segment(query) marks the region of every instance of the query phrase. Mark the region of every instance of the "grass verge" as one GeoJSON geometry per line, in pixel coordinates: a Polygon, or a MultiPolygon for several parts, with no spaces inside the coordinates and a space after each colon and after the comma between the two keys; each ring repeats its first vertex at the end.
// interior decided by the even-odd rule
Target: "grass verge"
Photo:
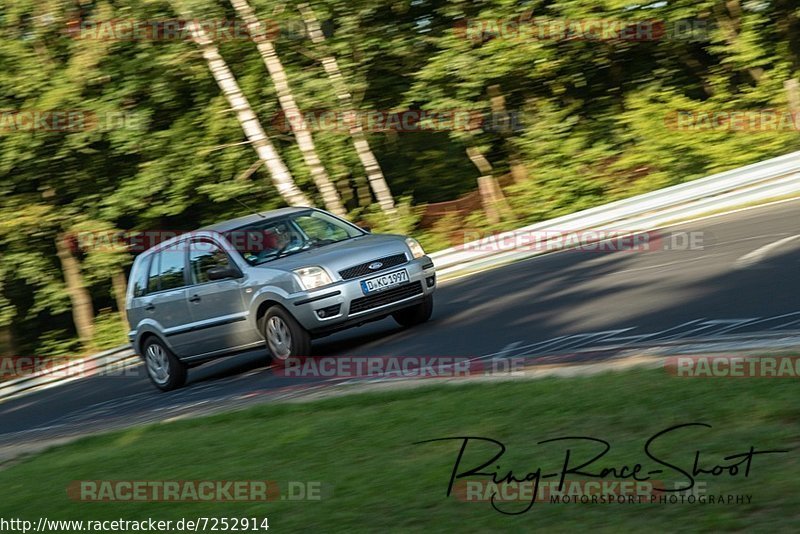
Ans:
{"type": "MultiPolygon", "coordinates": [[[[793,379],[680,379],[659,370],[634,370],[593,376],[467,385],[435,385],[421,389],[349,396],[302,404],[268,405],[212,417],[144,427],[86,439],[47,451],[0,473],[0,517],[98,520],[151,518],[167,520],[202,517],[269,517],[269,525],[280,532],[319,527],[327,531],[431,530],[436,531],[547,528],[563,531],[587,526],[604,531],[650,528],[655,524],[669,524],[672,530],[790,530],[798,524],[797,504],[800,493],[800,463],[795,449],[800,445],[800,399],[793,379]],[[675,424],[704,421],[713,427],[686,429],[658,440],[658,457],[691,471],[695,451],[701,451],[701,465],[714,466],[726,456],[755,449],[794,449],[787,454],[754,457],[749,476],[698,476],[708,494],[751,494],[750,504],[553,504],[538,501],[526,514],[511,517],[494,511],[488,502],[466,502],[445,493],[459,444],[454,441],[413,445],[417,441],[448,436],[483,436],[502,441],[509,449],[498,463],[521,476],[541,465],[544,471],[558,471],[564,461],[566,443],[535,444],[541,440],[562,436],[592,436],[610,441],[612,449],[591,469],[642,463],[647,470],[659,467],[643,453],[644,443],[654,434],[675,424]],[[321,481],[326,487],[321,500],[223,503],[193,502],[82,502],[69,499],[66,489],[73,480],[240,480],[321,481]]],[[[464,456],[463,466],[489,458],[492,448],[476,445],[464,456]]],[[[598,449],[571,443],[573,460],[598,449]]],[[[660,480],[680,481],[684,478],[669,470],[660,480]]],[[[526,503],[511,503],[507,510],[523,509],[526,503]]]]}

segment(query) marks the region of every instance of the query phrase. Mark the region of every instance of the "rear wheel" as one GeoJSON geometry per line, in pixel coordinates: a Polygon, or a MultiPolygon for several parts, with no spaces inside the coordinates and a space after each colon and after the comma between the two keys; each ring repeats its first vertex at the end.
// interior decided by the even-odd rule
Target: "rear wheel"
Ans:
{"type": "Polygon", "coordinates": [[[270,354],[274,360],[284,361],[290,358],[303,358],[311,354],[311,339],[309,334],[294,318],[290,313],[280,306],[276,305],[268,309],[262,321],[263,332],[270,354]]]}
{"type": "Polygon", "coordinates": [[[392,316],[401,326],[408,327],[424,323],[430,319],[433,309],[433,295],[427,295],[421,303],[408,308],[403,309],[393,313],[392,316]]]}
{"type": "Polygon", "coordinates": [[[155,386],[163,391],[168,391],[182,387],[185,383],[187,378],[187,368],[169,349],[159,338],[152,337],[146,341],[143,349],[145,364],[149,378],[155,386]]]}

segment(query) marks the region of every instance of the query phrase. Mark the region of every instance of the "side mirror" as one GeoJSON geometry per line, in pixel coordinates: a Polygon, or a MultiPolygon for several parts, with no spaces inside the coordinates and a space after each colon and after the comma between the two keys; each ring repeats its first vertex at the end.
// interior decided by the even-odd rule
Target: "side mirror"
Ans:
{"type": "Polygon", "coordinates": [[[240,272],[235,267],[229,266],[218,266],[209,268],[206,272],[209,280],[221,280],[231,278],[237,278],[241,277],[240,272]]]}
{"type": "Polygon", "coordinates": [[[371,228],[368,226],[360,225],[359,228],[368,233],[371,233],[371,228]]]}

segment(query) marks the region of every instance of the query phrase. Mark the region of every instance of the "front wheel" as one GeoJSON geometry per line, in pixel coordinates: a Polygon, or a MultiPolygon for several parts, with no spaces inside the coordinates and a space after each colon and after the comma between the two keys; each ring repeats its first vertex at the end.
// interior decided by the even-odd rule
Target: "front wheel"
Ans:
{"type": "Polygon", "coordinates": [[[185,383],[187,378],[187,368],[169,349],[160,339],[152,337],[146,341],[143,349],[145,364],[149,378],[155,386],[163,391],[168,391],[182,387],[185,383]]]}
{"type": "Polygon", "coordinates": [[[311,350],[311,342],[309,333],[298,323],[290,313],[280,306],[273,306],[267,310],[263,322],[263,333],[270,353],[273,359],[283,361],[292,358],[302,358],[308,356],[311,350]]]}
{"type": "Polygon", "coordinates": [[[433,309],[433,295],[427,295],[421,303],[408,308],[403,309],[393,313],[392,315],[396,322],[405,327],[409,327],[427,322],[431,317],[433,309]]]}

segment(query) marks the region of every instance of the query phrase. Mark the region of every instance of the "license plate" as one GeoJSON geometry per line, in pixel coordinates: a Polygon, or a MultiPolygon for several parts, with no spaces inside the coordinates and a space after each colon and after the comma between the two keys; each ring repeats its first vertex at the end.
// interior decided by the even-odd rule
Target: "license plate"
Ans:
{"type": "Polygon", "coordinates": [[[409,281],[407,270],[403,269],[361,281],[361,285],[363,293],[366,294],[380,291],[405,283],[409,281]]]}

